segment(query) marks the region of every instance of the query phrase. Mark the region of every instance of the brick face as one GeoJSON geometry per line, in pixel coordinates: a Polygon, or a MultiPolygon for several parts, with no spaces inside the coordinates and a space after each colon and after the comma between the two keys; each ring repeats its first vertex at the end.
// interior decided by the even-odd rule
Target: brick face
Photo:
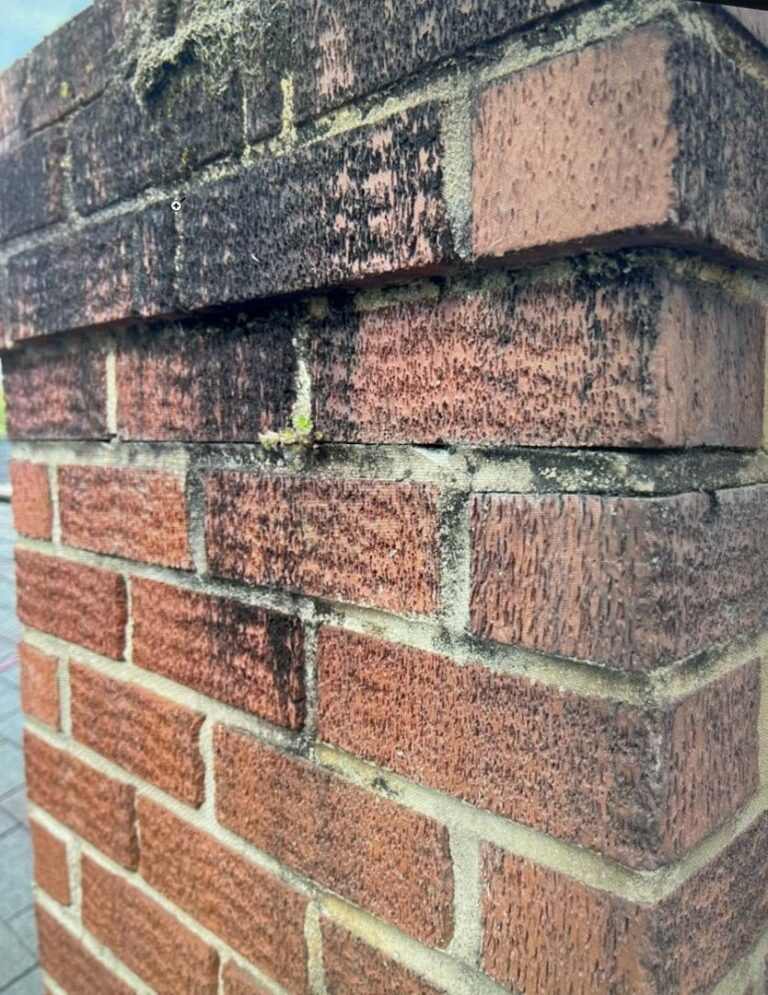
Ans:
{"type": "Polygon", "coordinates": [[[234,706],[291,729],[301,728],[305,713],[305,695],[303,673],[303,631],[298,619],[231,600],[186,590],[158,582],[134,578],[132,584],[133,662],[234,706]]]}
{"type": "Polygon", "coordinates": [[[738,302],[717,289],[686,279],[670,279],[656,269],[628,264],[610,266],[597,275],[575,267],[570,278],[517,285],[509,280],[501,288],[413,303],[397,303],[371,311],[334,313],[311,334],[314,422],[327,441],[373,443],[405,442],[534,445],[644,446],[715,445],[757,446],[761,437],[765,311],[754,303],[738,302]]]}
{"type": "Polygon", "coordinates": [[[631,670],[650,670],[764,623],[766,570],[758,539],[768,519],[768,490],[762,485],[703,494],[691,493],[658,499],[580,496],[476,496],[471,511],[472,571],[471,617],[473,630],[482,637],[631,670]]]}
{"type": "Polygon", "coordinates": [[[453,882],[446,830],[432,820],[365,791],[304,762],[286,756],[238,732],[219,726],[215,732],[216,782],[216,805],[218,821],[276,858],[427,943],[443,947],[451,939],[453,882]]]}
{"type": "Polygon", "coordinates": [[[35,880],[38,885],[60,904],[68,905],[70,901],[70,893],[66,842],[50,832],[37,821],[31,820],[29,825],[34,857],[35,880]]]}
{"type": "Polygon", "coordinates": [[[396,962],[377,951],[339,925],[326,920],[322,923],[323,957],[325,984],[328,995],[367,995],[372,992],[382,995],[446,995],[439,990],[396,962]]]}
{"type": "Polygon", "coordinates": [[[52,524],[52,507],[48,471],[45,465],[16,460],[12,460],[9,467],[9,473],[12,492],[13,519],[16,531],[31,538],[45,540],[51,538],[52,524]]]}
{"type": "Polygon", "coordinates": [[[23,642],[19,644],[21,706],[25,714],[55,729],[60,728],[60,707],[58,677],[58,662],[56,658],[23,642]]]}
{"type": "Polygon", "coordinates": [[[223,969],[222,973],[223,985],[223,995],[269,995],[267,989],[251,980],[247,975],[232,962],[228,962],[223,969]]]}
{"type": "Polygon", "coordinates": [[[135,829],[134,788],[104,775],[69,754],[51,746],[30,733],[25,733],[25,764],[28,798],[44,808],[54,817],[124,867],[135,867],[138,859],[138,847],[135,829]]]}
{"type": "Polygon", "coordinates": [[[58,468],[58,485],[62,540],[67,544],[100,553],[183,569],[192,569],[192,564],[187,535],[187,511],[184,491],[185,476],[147,469],[76,466],[58,468]]]}
{"type": "Polygon", "coordinates": [[[114,572],[91,567],[50,556],[19,549],[16,553],[17,613],[20,620],[26,624],[115,659],[122,659],[125,643],[125,627],[127,615],[125,584],[122,576],[114,572]]]}
{"type": "Polygon", "coordinates": [[[216,951],[181,924],[169,913],[124,880],[106,870],[89,858],[82,857],[83,923],[96,939],[113,951],[123,963],[151,986],[158,995],[216,995],[218,984],[218,957],[216,951]]]}
{"type": "Polygon", "coordinates": [[[69,993],[76,992],[80,995],[132,995],[132,988],[119,979],[88,951],[82,943],[39,904],[36,911],[40,965],[63,990],[69,993]]]}
{"type": "Polygon", "coordinates": [[[106,677],[87,667],[71,664],[70,671],[72,736],[83,744],[189,805],[200,806],[204,796],[204,764],[199,748],[199,734],[204,716],[131,684],[106,677]]]}
{"type": "Polygon", "coordinates": [[[365,481],[257,477],[241,473],[213,472],[206,476],[207,531],[206,544],[210,572],[217,576],[271,586],[277,586],[335,600],[366,604],[396,611],[429,612],[438,608],[438,526],[435,488],[418,485],[365,481]]]}
{"type": "Polygon", "coordinates": [[[304,940],[304,916],[308,900],[206,834],[193,828],[163,808],[144,798],[139,801],[141,840],[141,873],[150,885],[194,917],[262,971],[293,992],[308,992],[306,956],[304,940]]]}
{"type": "Polygon", "coordinates": [[[31,138],[17,149],[0,156],[0,189],[13,192],[13,196],[4,196],[0,202],[0,241],[64,220],[62,159],[66,150],[63,133],[60,129],[52,129],[42,134],[31,138]]]}

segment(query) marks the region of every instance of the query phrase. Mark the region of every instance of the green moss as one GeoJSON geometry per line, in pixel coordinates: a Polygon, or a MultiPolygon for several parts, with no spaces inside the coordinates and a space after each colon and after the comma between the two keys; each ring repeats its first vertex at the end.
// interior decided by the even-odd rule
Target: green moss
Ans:
{"type": "Polygon", "coordinates": [[[294,448],[302,450],[310,449],[323,438],[319,433],[315,432],[312,420],[309,414],[299,412],[294,415],[291,426],[278,431],[272,431],[261,433],[258,438],[260,444],[266,451],[275,451],[287,448],[294,448]]]}

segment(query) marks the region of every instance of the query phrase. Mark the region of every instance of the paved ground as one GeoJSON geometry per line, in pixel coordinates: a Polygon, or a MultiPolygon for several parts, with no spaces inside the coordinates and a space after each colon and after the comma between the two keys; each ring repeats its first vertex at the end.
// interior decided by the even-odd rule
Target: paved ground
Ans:
{"type": "Polygon", "coordinates": [[[14,536],[9,503],[0,504],[0,995],[42,995],[42,980],[37,966],[36,940],[33,910],[31,848],[27,826],[21,741],[22,721],[19,698],[19,670],[16,647],[19,629],[15,616],[13,557],[14,536]]]}

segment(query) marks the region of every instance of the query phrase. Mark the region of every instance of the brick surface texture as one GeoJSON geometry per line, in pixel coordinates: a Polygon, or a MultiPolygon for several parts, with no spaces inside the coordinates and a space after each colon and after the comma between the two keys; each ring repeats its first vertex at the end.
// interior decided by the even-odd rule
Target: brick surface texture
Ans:
{"type": "Polygon", "coordinates": [[[290,0],[97,0],[0,73],[0,341],[14,531],[20,696],[42,980],[48,995],[499,995],[757,995],[768,941],[768,655],[768,397],[765,392],[768,321],[768,17],[758,9],[666,0],[290,0]]]}

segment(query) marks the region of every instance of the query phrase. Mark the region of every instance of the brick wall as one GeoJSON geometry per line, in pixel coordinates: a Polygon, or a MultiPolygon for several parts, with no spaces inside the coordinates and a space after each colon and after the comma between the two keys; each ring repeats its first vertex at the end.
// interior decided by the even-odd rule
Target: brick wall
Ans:
{"type": "Polygon", "coordinates": [[[768,459],[764,400],[768,245],[768,52],[765,14],[677,0],[392,0],[296,0],[295,4],[100,0],[0,76],[0,266],[4,379],[11,436],[28,789],[34,842],[41,958],[50,995],[438,995],[757,995],[765,990],[768,949],[768,459]],[[298,416],[319,435],[312,445],[270,445],[298,416]]]}

